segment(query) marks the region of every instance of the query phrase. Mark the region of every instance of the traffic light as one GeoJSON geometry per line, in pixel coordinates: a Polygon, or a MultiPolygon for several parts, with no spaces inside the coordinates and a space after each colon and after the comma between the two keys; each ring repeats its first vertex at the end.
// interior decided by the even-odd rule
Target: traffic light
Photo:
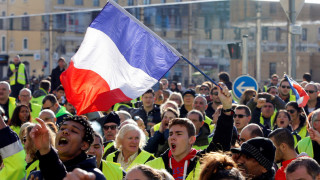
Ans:
{"type": "Polygon", "coordinates": [[[240,43],[230,43],[229,45],[228,43],[228,48],[231,60],[232,59],[240,59],[241,55],[241,52],[240,43]]]}

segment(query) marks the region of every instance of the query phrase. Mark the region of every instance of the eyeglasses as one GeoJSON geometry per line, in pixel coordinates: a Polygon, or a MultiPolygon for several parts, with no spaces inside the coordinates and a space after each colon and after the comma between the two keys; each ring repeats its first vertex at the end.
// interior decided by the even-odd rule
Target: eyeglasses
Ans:
{"type": "Polygon", "coordinates": [[[247,117],[247,115],[239,114],[234,114],[234,118],[240,117],[239,118],[247,117]]]}
{"type": "Polygon", "coordinates": [[[55,105],[54,103],[52,106],[48,107],[42,107],[42,110],[49,109],[55,105]]]}
{"type": "Polygon", "coordinates": [[[218,94],[218,92],[215,92],[210,94],[213,95],[217,96],[218,94]]]}
{"type": "Polygon", "coordinates": [[[316,91],[313,90],[304,90],[308,93],[312,94],[316,91]]]}
{"type": "Polygon", "coordinates": [[[104,131],[105,130],[108,130],[110,127],[111,130],[115,130],[117,127],[117,125],[112,125],[110,126],[107,125],[103,126],[104,131]]]}
{"type": "Polygon", "coordinates": [[[281,88],[286,89],[284,88],[290,89],[291,87],[290,86],[286,86],[282,85],[281,88]]]}
{"type": "Polygon", "coordinates": [[[265,105],[262,107],[267,108],[273,108],[273,106],[271,105],[265,105]]]}
{"type": "Polygon", "coordinates": [[[293,109],[290,110],[287,110],[287,112],[289,112],[291,114],[295,113],[297,111],[293,109]]]}
{"type": "Polygon", "coordinates": [[[209,91],[208,90],[207,88],[200,88],[201,91],[205,90],[209,91]]]}

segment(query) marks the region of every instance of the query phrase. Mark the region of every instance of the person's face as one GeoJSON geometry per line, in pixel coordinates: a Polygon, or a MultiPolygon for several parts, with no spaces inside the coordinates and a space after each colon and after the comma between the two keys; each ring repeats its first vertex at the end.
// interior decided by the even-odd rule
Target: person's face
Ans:
{"type": "Polygon", "coordinates": [[[275,96],[276,95],[278,95],[278,90],[276,88],[272,88],[271,90],[270,88],[269,94],[271,94],[275,96]]]}
{"type": "Polygon", "coordinates": [[[313,128],[319,132],[320,132],[320,113],[319,113],[317,118],[313,123],[313,128]]]}
{"type": "Polygon", "coordinates": [[[250,122],[251,116],[247,116],[244,109],[236,109],[235,111],[234,120],[234,124],[238,131],[239,132],[250,122]]]}
{"type": "Polygon", "coordinates": [[[53,104],[48,100],[46,101],[45,102],[42,106],[42,109],[49,109],[53,111],[54,112],[56,112],[59,106],[58,104],[53,104]]]}
{"type": "Polygon", "coordinates": [[[175,101],[178,105],[179,106],[181,106],[181,102],[182,103],[178,95],[177,95],[174,94],[170,96],[169,100],[175,101]]]}
{"type": "Polygon", "coordinates": [[[170,86],[170,88],[174,90],[175,88],[176,90],[176,85],[173,83],[171,83],[170,86]]]}
{"type": "Polygon", "coordinates": [[[122,147],[122,151],[127,153],[129,154],[133,154],[137,152],[139,148],[140,138],[140,134],[139,132],[135,130],[131,130],[126,133],[121,141],[122,147]]]}
{"type": "Polygon", "coordinates": [[[0,99],[7,99],[9,96],[10,92],[9,87],[5,84],[0,84],[0,99]]]}
{"type": "Polygon", "coordinates": [[[58,99],[59,99],[63,96],[65,96],[65,91],[61,90],[59,90],[59,92],[58,90],[56,94],[57,98],[58,99]]]}
{"type": "Polygon", "coordinates": [[[291,120],[295,120],[295,119],[299,118],[299,114],[297,110],[293,107],[291,106],[287,106],[286,110],[287,110],[291,118],[291,120]]]}
{"type": "Polygon", "coordinates": [[[21,91],[19,95],[19,99],[22,105],[23,104],[28,105],[32,97],[30,93],[26,90],[22,90],[24,91],[21,91]]]}
{"type": "Polygon", "coordinates": [[[199,90],[200,90],[200,94],[207,95],[209,95],[209,91],[210,91],[208,87],[204,86],[201,86],[199,90]]]}
{"type": "MultiPolygon", "coordinates": [[[[289,180],[315,180],[307,171],[306,167],[302,166],[299,166],[294,172],[290,173],[286,173],[286,179],[289,180]]],[[[320,178],[319,175],[315,178],[318,179],[320,178]]]]}
{"type": "Polygon", "coordinates": [[[102,158],[103,150],[103,146],[101,141],[100,143],[100,139],[101,138],[94,136],[94,141],[91,145],[87,153],[89,155],[91,155],[96,156],[97,166],[98,168],[99,166],[102,158]]]}
{"type": "Polygon", "coordinates": [[[89,146],[88,142],[83,141],[83,139],[85,132],[84,126],[83,126],[79,123],[72,121],[67,121],[62,124],[62,125],[59,130],[56,137],[56,149],[58,150],[59,158],[63,161],[70,160],[77,156],[83,151],[88,150],[89,146]]]}
{"type": "Polygon", "coordinates": [[[240,156],[236,161],[236,162],[238,165],[238,167],[242,174],[246,177],[253,177],[251,178],[257,177],[266,172],[265,168],[264,168],[253,158],[249,157],[244,154],[240,154],[240,156]]]}
{"type": "Polygon", "coordinates": [[[309,101],[311,100],[312,101],[316,100],[318,95],[318,91],[317,93],[315,86],[310,84],[309,84],[304,88],[305,90],[308,94],[310,98],[309,101]]]}
{"type": "Polygon", "coordinates": [[[278,90],[279,90],[279,94],[283,96],[285,96],[289,95],[289,93],[291,89],[290,84],[289,86],[289,82],[285,81],[283,81],[279,87],[278,90]]]}
{"type": "Polygon", "coordinates": [[[285,128],[289,126],[290,122],[288,117],[286,113],[282,112],[280,112],[277,117],[276,121],[276,125],[280,128],[285,128]]]}
{"type": "Polygon", "coordinates": [[[193,105],[193,109],[199,110],[199,111],[203,113],[207,108],[208,105],[207,104],[204,98],[202,97],[196,97],[194,100],[193,105]]]}
{"type": "Polygon", "coordinates": [[[213,122],[212,120],[213,124],[216,124],[219,117],[221,113],[221,107],[219,110],[218,108],[212,116],[213,122]]]}
{"type": "Polygon", "coordinates": [[[65,66],[65,65],[64,61],[60,60],[58,61],[58,65],[60,68],[64,68],[65,66]]]}
{"type": "Polygon", "coordinates": [[[76,110],[74,106],[72,104],[68,103],[66,103],[65,106],[67,111],[71,113],[72,114],[76,114],[76,110]]]}
{"type": "Polygon", "coordinates": [[[168,88],[168,82],[165,80],[161,80],[162,85],[164,90],[168,88]]]}
{"type": "Polygon", "coordinates": [[[163,114],[162,122],[160,122],[164,124],[163,125],[165,128],[166,130],[168,127],[169,123],[172,119],[177,118],[174,113],[170,111],[166,111],[164,115],[163,114]]]}
{"type": "Polygon", "coordinates": [[[261,110],[261,112],[263,116],[263,117],[268,118],[269,118],[273,115],[274,111],[274,107],[273,104],[272,104],[268,102],[266,103],[265,103],[261,110]]]}
{"type": "Polygon", "coordinates": [[[46,112],[42,112],[39,117],[41,119],[45,122],[51,122],[55,123],[55,117],[50,114],[51,113],[46,112]]]}
{"type": "Polygon", "coordinates": [[[30,119],[27,118],[30,116],[30,112],[28,108],[26,107],[21,107],[20,111],[19,112],[19,118],[23,124],[24,123],[26,122],[30,119]]]}
{"type": "Polygon", "coordinates": [[[136,121],[138,125],[138,126],[141,130],[145,130],[145,128],[146,128],[144,123],[142,119],[140,119],[136,121]]]}
{"type": "Polygon", "coordinates": [[[201,121],[200,123],[199,116],[198,114],[190,114],[186,117],[192,121],[196,129],[196,133],[198,134],[200,130],[201,126],[202,127],[204,123],[204,121],[201,121]]]}
{"type": "Polygon", "coordinates": [[[184,158],[190,151],[192,145],[195,141],[195,136],[193,136],[189,137],[187,130],[188,129],[184,126],[178,125],[173,125],[169,130],[169,134],[168,143],[173,156],[176,160],[180,160],[184,158]]]}
{"type": "Polygon", "coordinates": [[[15,56],[13,60],[14,64],[18,64],[20,61],[20,59],[16,57],[15,56]]]}
{"type": "Polygon", "coordinates": [[[185,106],[186,105],[192,105],[192,104],[194,100],[194,96],[190,94],[186,94],[183,98],[185,106]]]}
{"type": "Polygon", "coordinates": [[[274,84],[272,85],[277,86],[278,82],[278,78],[274,77],[271,79],[271,84],[274,84]]]}
{"type": "Polygon", "coordinates": [[[115,140],[115,138],[118,132],[118,127],[116,123],[110,122],[109,123],[105,123],[103,127],[104,134],[105,138],[107,141],[114,140],[115,140]]]}
{"type": "Polygon", "coordinates": [[[211,97],[213,102],[218,104],[221,103],[221,102],[218,96],[218,89],[214,90],[213,90],[211,94],[211,97]]]}
{"type": "Polygon", "coordinates": [[[280,163],[284,161],[284,154],[281,149],[280,147],[281,145],[279,146],[277,145],[275,140],[273,137],[269,139],[273,142],[273,143],[276,148],[275,157],[275,161],[276,163],[280,163]]]}
{"type": "Polygon", "coordinates": [[[126,175],[125,180],[147,180],[150,178],[148,177],[145,175],[144,174],[144,173],[137,169],[131,171],[126,175]]]}
{"type": "Polygon", "coordinates": [[[146,107],[151,107],[153,105],[154,101],[154,97],[152,93],[147,93],[143,95],[142,98],[143,106],[146,107]]]}
{"type": "Polygon", "coordinates": [[[251,132],[247,129],[243,129],[240,134],[239,139],[240,140],[239,143],[240,145],[245,142],[249,140],[250,138],[251,140],[251,134],[250,136],[251,132]]]}

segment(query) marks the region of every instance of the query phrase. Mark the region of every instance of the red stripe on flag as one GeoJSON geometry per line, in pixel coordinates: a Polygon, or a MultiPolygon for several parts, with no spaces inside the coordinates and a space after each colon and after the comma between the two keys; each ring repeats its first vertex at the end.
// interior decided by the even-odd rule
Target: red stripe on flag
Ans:
{"type": "Polygon", "coordinates": [[[65,90],[66,98],[77,110],[78,115],[84,114],[89,112],[102,111],[106,111],[113,105],[118,102],[129,101],[132,99],[128,97],[119,89],[110,90],[108,83],[98,74],[94,71],[82,69],[77,69],[74,65],[72,60],[67,70],[62,73],[60,77],[61,82],[65,90]]]}

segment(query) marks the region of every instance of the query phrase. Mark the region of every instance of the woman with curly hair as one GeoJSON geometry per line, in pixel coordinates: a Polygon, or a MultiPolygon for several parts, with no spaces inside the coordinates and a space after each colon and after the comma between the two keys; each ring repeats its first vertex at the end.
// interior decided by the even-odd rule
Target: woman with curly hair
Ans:
{"type": "Polygon", "coordinates": [[[27,122],[32,122],[32,120],[29,107],[25,105],[19,104],[21,105],[17,105],[13,113],[11,120],[9,124],[11,129],[17,133],[18,134],[19,134],[22,123],[23,124],[27,122]]]}
{"type": "Polygon", "coordinates": [[[198,179],[205,180],[213,180],[211,179],[218,180],[243,180],[245,179],[241,174],[236,164],[232,159],[231,157],[227,155],[220,152],[211,152],[204,156],[201,160],[201,167],[200,178],[198,179]]]}

